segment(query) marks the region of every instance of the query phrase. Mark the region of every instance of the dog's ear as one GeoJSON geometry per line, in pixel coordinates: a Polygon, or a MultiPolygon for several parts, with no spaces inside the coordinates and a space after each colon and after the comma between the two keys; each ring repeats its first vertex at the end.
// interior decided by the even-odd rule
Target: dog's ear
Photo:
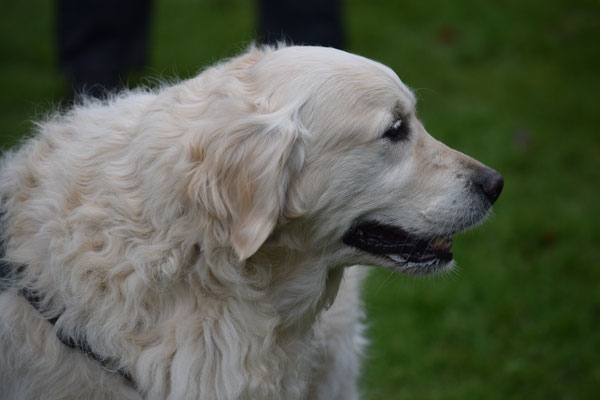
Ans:
{"type": "Polygon", "coordinates": [[[240,260],[245,260],[255,253],[273,231],[285,202],[285,195],[289,180],[301,167],[303,160],[303,129],[296,115],[280,110],[269,114],[252,113],[241,118],[233,118],[225,124],[219,124],[221,128],[199,134],[193,144],[194,167],[187,185],[188,194],[198,203],[202,205],[218,222],[240,260]]]}

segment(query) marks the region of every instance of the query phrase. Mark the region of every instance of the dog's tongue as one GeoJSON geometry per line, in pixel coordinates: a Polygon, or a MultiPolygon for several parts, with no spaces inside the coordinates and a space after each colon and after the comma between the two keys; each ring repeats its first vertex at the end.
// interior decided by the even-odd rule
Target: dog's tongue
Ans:
{"type": "Polygon", "coordinates": [[[431,240],[429,243],[430,246],[436,249],[444,251],[449,251],[452,247],[453,242],[451,238],[438,237],[431,240]]]}

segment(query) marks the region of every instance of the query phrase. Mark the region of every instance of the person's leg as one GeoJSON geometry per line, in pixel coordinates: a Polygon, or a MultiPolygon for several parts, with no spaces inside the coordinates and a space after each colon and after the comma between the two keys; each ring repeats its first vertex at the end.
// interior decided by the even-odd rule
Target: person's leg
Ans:
{"type": "Polygon", "coordinates": [[[341,0],[305,0],[301,1],[289,0],[259,0],[259,28],[260,42],[274,44],[283,41],[290,44],[305,45],[318,45],[339,48],[344,48],[343,25],[341,6],[341,0]]]}
{"type": "Polygon", "coordinates": [[[151,0],[57,0],[57,34],[59,66],[71,81],[74,92],[95,96],[102,96],[107,90],[116,89],[129,71],[142,67],[146,63],[148,51],[148,36],[151,7],[151,0]]]}

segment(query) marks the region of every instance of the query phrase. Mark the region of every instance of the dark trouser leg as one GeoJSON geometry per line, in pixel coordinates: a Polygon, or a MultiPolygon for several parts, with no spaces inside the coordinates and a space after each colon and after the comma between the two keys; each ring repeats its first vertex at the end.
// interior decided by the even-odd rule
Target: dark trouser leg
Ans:
{"type": "Polygon", "coordinates": [[[146,63],[148,51],[148,36],[151,5],[151,0],[57,0],[57,33],[59,66],[71,81],[75,93],[83,93],[94,96],[101,96],[108,90],[118,88],[128,72],[141,67],[146,63]]]}
{"type": "Polygon", "coordinates": [[[341,8],[341,0],[259,0],[259,33],[261,42],[273,44],[283,40],[288,43],[300,45],[319,45],[340,48],[344,48],[343,26],[341,8]]]}

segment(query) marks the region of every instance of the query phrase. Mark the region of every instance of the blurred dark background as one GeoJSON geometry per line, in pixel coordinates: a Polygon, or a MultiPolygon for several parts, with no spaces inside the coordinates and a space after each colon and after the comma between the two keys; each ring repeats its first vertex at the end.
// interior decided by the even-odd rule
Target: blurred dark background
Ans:
{"type": "MultiPolygon", "coordinates": [[[[361,381],[364,399],[600,399],[600,221],[597,208],[600,201],[600,100],[600,4],[597,0],[497,1],[341,0],[339,27],[324,24],[324,31],[341,32],[338,43],[328,43],[388,64],[417,94],[421,119],[433,136],[499,170],[505,177],[506,185],[489,223],[456,239],[454,251],[459,268],[449,276],[419,279],[374,270],[365,290],[371,344],[361,381]]],[[[156,0],[148,7],[147,45],[138,60],[125,68],[130,71],[104,86],[152,85],[157,78],[190,77],[209,64],[238,53],[264,32],[266,3],[271,13],[278,2],[233,0],[156,0]]],[[[31,132],[33,122],[68,104],[73,88],[85,87],[66,70],[59,59],[57,3],[39,0],[2,1],[0,31],[0,144],[6,149],[31,132]]],[[[267,39],[293,38],[274,24],[267,39]]],[[[299,19],[274,18],[288,28],[299,19]]],[[[315,13],[296,4],[295,15],[315,13]]],[[[313,21],[304,32],[315,33],[320,25],[313,21]]],[[[145,11],[139,11],[136,18],[143,19],[145,11]]]]}

